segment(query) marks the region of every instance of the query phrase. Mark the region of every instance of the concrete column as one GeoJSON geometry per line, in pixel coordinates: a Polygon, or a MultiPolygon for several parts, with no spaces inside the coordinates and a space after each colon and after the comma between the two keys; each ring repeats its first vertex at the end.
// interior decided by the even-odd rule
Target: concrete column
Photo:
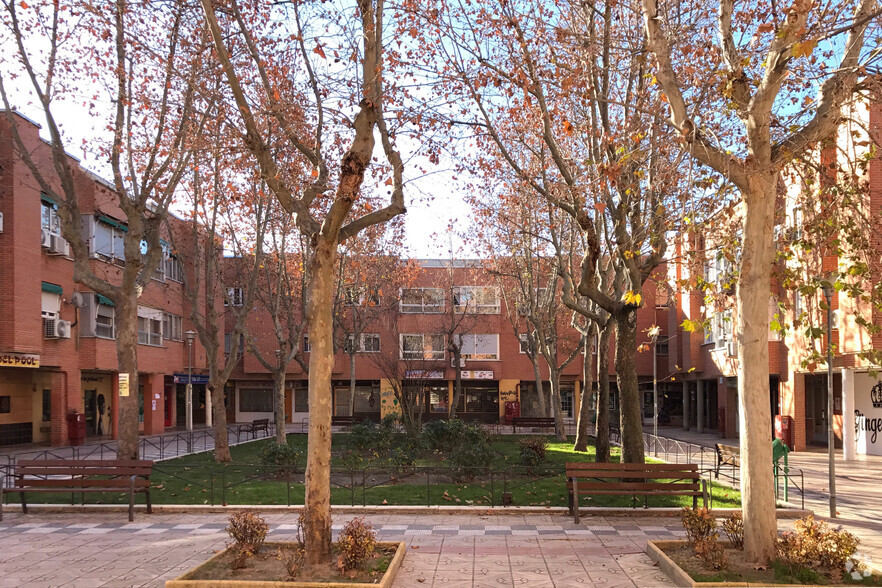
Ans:
{"type": "Polygon", "coordinates": [[[696,412],[697,411],[696,426],[696,430],[699,434],[704,432],[705,419],[704,410],[705,412],[704,403],[704,381],[700,380],[697,383],[696,412]]]}
{"type": "Polygon", "coordinates": [[[683,430],[687,432],[690,428],[690,421],[691,417],[690,413],[691,407],[691,401],[689,389],[689,383],[683,380],[682,385],[683,407],[683,430]]]}
{"type": "Polygon", "coordinates": [[[855,440],[854,403],[854,372],[848,368],[841,368],[842,376],[842,422],[843,458],[847,461],[851,461],[855,459],[856,449],[855,440]]]}
{"type": "Polygon", "coordinates": [[[205,422],[207,427],[211,428],[213,425],[213,414],[212,405],[211,390],[207,384],[205,387],[205,422]]]}

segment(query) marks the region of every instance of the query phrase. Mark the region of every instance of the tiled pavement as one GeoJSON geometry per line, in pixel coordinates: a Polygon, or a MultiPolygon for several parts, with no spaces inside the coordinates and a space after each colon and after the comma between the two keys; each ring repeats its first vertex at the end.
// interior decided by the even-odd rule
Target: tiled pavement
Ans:
{"type": "MultiPolygon", "coordinates": [[[[672,586],[671,581],[643,554],[647,538],[669,539],[682,535],[682,529],[675,518],[647,517],[584,517],[580,526],[561,514],[495,515],[381,514],[366,517],[378,531],[379,540],[406,540],[409,549],[394,586],[535,586],[540,587],[588,585],[622,587],[672,586]]],[[[226,514],[139,513],[135,523],[120,522],[123,513],[20,514],[11,511],[0,526],[0,586],[59,586],[74,587],[157,586],[201,562],[226,544],[226,514]]],[[[263,514],[270,526],[269,540],[291,540],[296,532],[292,514],[263,514]]],[[[352,515],[337,515],[334,520],[335,534],[352,515]]]]}

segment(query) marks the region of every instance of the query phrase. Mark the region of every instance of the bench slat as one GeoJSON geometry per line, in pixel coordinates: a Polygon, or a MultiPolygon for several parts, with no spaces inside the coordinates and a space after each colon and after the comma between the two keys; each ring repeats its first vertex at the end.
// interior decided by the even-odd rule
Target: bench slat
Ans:
{"type": "MultiPolygon", "coordinates": [[[[637,482],[629,483],[625,482],[621,483],[613,482],[583,482],[579,481],[578,486],[579,492],[593,490],[601,490],[605,489],[627,491],[622,493],[629,493],[633,490],[665,490],[672,489],[678,492],[685,490],[698,490],[699,486],[698,482],[637,482]]],[[[570,482],[567,489],[572,490],[572,485],[570,482]]]]}
{"type": "MultiPolygon", "coordinates": [[[[132,481],[128,478],[120,478],[104,480],[74,479],[47,479],[41,478],[33,479],[27,478],[17,480],[14,486],[22,488],[39,487],[50,487],[54,488],[63,487],[73,487],[71,486],[98,488],[119,488],[128,489],[132,481]]],[[[150,481],[143,478],[137,478],[133,481],[136,487],[149,487],[150,481]]]]}
{"type": "Polygon", "coordinates": [[[153,469],[149,468],[69,468],[59,467],[51,468],[29,467],[16,467],[16,475],[39,476],[55,475],[78,476],[141,476],[150,475],[153,469]]]}

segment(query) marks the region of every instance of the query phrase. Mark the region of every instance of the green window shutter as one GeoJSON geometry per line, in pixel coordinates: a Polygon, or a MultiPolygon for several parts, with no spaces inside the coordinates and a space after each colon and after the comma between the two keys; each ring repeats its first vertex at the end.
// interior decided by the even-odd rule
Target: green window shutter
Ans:
{"type": "Polygon", "coordinates": [[[41,291],[49,293],[56,294],[60,296],[63,294],[63,288],[58,285],[46,282],[41,282],[41,291]]]}

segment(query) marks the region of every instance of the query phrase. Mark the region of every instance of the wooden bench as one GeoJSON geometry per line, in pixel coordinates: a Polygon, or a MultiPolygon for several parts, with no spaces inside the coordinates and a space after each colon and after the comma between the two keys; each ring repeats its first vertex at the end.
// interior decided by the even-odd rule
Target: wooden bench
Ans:
{"type": "Polygon", "coordinates": [[[542,431],[550,428],[554,429],[555,422],[553,417],[512,417],[512,425],[513,433],[517,433],[517,427],[523,427],[538,428],[542,431]]]}
{"type": "Polygon", "coordinates": [[[239,425],[237,435],[237,439],[242,432],[251,433],[252,439],[256,438],[257,431],[264,431],[265,436],[269,436],[269,421],[268,417],[263,419],[256,419],[249,423],[239,425]]]}
{"type": "Polygon", "coordinates": [[[698,497],[702,496],[705,508],[707,504],[707,496],[706,481],[701,479],[697,464],[639,464],[617,463],[569,462],[565,465],[568,494],[569,498],[568,505],[576,523],[579,523],[579,497],[587,495],[612,495],[631,496],[636,503],[636,496],[644,496],[644,506],[649,495],[681,495],[693,497],[693,507],[697,506],[698,497]]]}
{"type": "Polygon", "coordinates": [[[331,424],[333,428],[336,426],[339,427],[350,428],[358,422],[358,418],[353,416],[332,416],[331,424]]]}
{"type": "Polygon", "coordinates": [[[715,444],[715,448],[717,455],[717,464],[715,470],[715,478],[719,479],[720,468],[723,466],[732,466],[733,470],[732,479],[736,478],[735,473],[736,468],[740,468],[740,448],[741,447],[721,444],[715,444]]]}
{"type": "Polygon", "coordinates": [[[129,522],[133,521],[134,499],[136,493],[145,493],[147,512],[152,513],[149,478],[152,472],[153,462],[148,460],[21,460],[15,464],[13,485],[7,488],[0,487],[0,521],[2,521],[3,494],[15,492],[20,494],[23,514],[28,514],[25,493],[36,492],[72,493],[72,497],[77,493],[81,493],[81,505],[86,492],[120,492],[129,494],[129,522]]]}

